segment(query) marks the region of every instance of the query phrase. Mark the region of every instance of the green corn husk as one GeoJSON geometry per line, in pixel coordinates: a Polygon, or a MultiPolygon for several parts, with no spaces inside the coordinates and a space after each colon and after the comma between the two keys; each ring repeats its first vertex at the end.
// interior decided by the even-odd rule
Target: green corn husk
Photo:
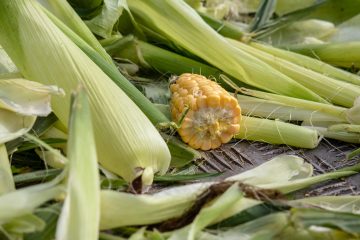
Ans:
{"type": "Polygon", "coordinates": [[[41,84],[23,79],[4,79],[0,81],[0,145],[19,137],[30,130],[34,124],[37,116],[46,116],[51,113],[50,100],[50,94],[59,95],[63,95],[62,89],[52,86],[45,86],[41,84]],[[21,92],[21,94],[17,93],[21,92]]]}
{"type": "Polygon", "coordinates": [[[240,130],[235,136],[235,138],[240,139],[244,139],[265,142],[273,144],[284,144],[297,147],[304,148],[309,148],[311,149],[316,147],[320,141],[317,133],[315,130],[311,130],[304,127],[288,123],[283,122],[279,120],[273,120],[256,118],[252,117],[242,116],[240,123],[240,130]]]}
{"type": "Polygon", "coordinates": [[[112,45],[104,46],[108,53],[114,57],[126,58],[139,65],[142,67],[148,68],[150,67],[162,73],[172,73],[177,75],[181,75],[183,73],[188,72],[200,74],[207,76],[211,76],[218,78],[221,71],[208,65],[183,56],[142,41],[138,40],[131,36],[128,36],[112,44],[112,45]]]}
{"type": "Polygon", "coordinates": [[[0,42],[23,74],[30,79],[49,84],[57,84],[69,95],[65,98],[53,98],[53,108],[62,123],[66,124],[69,113],[65,106],[70,104],[69,92],[76,88],[78,83],[82,83],[88,90],[91,113],[94,121],[94,129],[99,161],[103,166],[120,175],[129,182],[142,175],[142,181],[144,185],[151,184],[153,176],[156,172],[165,173],[169,166],[170,158],[170,153],[165,143],[155,128],[146,117],[121,89],[116,86],[107,75],[100,70],[97,65],[93,62],[71,41],[55,26],[43,11],[36,1],[20,0],[22,1],[2,1],[0,5],[0,23],[1,27],[0,34],[0,42]],[[22,28],[16,28],[19,24],[22,28]]]}
{"type": "Polygon", "coordinates": [[[9,74],[18,72],[18,71],[15,65],[11,60],[3,48],[0,45],[0,79],[3,79],[5,74],[5,76],[9,74]]]}
{"type": "Polygon", "coordinates": [[[295,107],[304,109],[312,111],[316,111],[321,113],[328,114],[334,117],[341,118],[345,122],[349,122],[349,116],[354,122],[358,119],[350,112],[348,112],[352,109],[347,109],[342,107],[326,104],[318,103],[300,99],[292,98],[285,96],[278,95],[259,91],[249,89],[241,88],[242,89],[235,88],[239,91],[244,94],[266,100],[273,101],[283,104],[287,106],[295,107]]]}
{"type": "MultiPolygon", "coordinates": [[[[41,1],[40,3],[55,15],[59,19],[70,28],[95,50],[99,53],[100,56],[110,64],[114,64],[111,58],[102,47],[99,42],[89,29],[66,0],[48,0],[46,1],[41,1]]],[[[85,1],[89,4],[89,1],[85,1]]]]}
{"type": "MultiPolygon", "coordinates": [[[[181,216],[196,200],[199,195],[207,190],[210,185],[215,182],[203,182],[167,189],[156,193],[152,195],[136,195],[108,190],[101,190],[101,229],[107,229],[124,226],[145,225],[156,223],[181,216]]],[[[272,159],[266,163],[259,166],[253,169],[240,174],[234,178],[229,178],[228,181],[235,181],[239,180],[245,183],[268,188],[274,187],[284,193],[288,193],[331,179],[339,178],[357,173],[359,166],[349,169],[340,170],[336,172],[320,175],[313,177],[308,177],[312,172],[311,165],[304,162],[304,160],[295,156],[282,155],[272,159]],[[274,172],[280,173],[274,175],[274,172]]],[[[262,203],[257,200],[242,198],[233,207],[229,208],[213,221],[213,223],[238,213],[244,209],[262,203]]]]}
{"type": "Polygon", "coordinates": [[[345,131],[334,131],[326,127],[324,127],[309,125],[308,128],[313,129],[318,131],[320,135],[324,136],[326,138],[334,139],[339,140],[345,142],[352,143],[356,143],[356,144],[360,143],[360,134],[358,133],[353,133],[345,131]]]}
{"type": "Polygon", "coordinates": [[[71,5],[82,18],[91,18],[95,15],[100,12],[102,4],[103,4],[103,0],[69,0],[70,5],[71,5]]]}
{"type": "Polygon", "coordinates": [[[111,37],[113,33],[113,27],[117,24],[118,20],[125,10],[131,17],[131,14],[127,5],[127,1],[121,0],[104,0],[102,6],[101,13],[97,15],[93,18],[84,22],[87,24],[93,33],[105,39],[111,37]]]}
{"type": "Polygon", "coordinates": [[[277,46],[285,46],[304,43],[309,39],[314,39],[323,40],[330,36],[335,32],[336,32],[336,28],[332,22],[325,21],[317,19],[309,19],[303,20],[299,19],[298,21],[292,22],[285,26],[270,34],[265,34],[265,37],[260,35],[256,40],[265,41],[272,45],[277,46]]]}
{"type": "Polygon", "coordinates": [[[163,1],[132,1],[128,2],[130,8],[136,20],[145,26],[165,36],[181,47],[194,54],[227,73],[238,80],[250,85],[280,94],[322,102],[327,102],[313,92],[288,77],[277,71],[269,65],[246,53],[229,45],[224,38],[208,26],[192,8],[182,1],[167,0],[163,1]]]}
{"type": "Polygon", "coordinates": [[[65,25],[54,16],[50,13],[45,11],[47,15],[59,29],[61,29],[65,35],[71,39],[95,64],[115,82],[117,86],[121,88],[128,96],[145,114],[153,124],[157,124],[170,121],[162,114],[156,109],[146,97],[142,95],[140,91],[134,86],[120,73],[116,67],[112,64],[107,63],[102,57],[81,38],[65,25]]]}
{"type": "Polygon", "coordinates": [[[1,212],[0,221],[0,225],[8,222],[16,218],[33,213],[34,209],[44,203],[57,197],[64,192],[63,186],[57,185],[63,177],[61,176],[51,182],[46,183],[20,189],[0,196],[0,208],[1,212]]]}
{"type": "Polygon", "coordinates": [[[202,230],[207,226],[211,224],[213,220],[217,218],[225,210],[230,207],[243,198],[244,194],[238,188],[237,184],[234,184],[228,189],[218,198],[209,206],[203,207],[192,222],[192,223],[171,233],[169,237],[170,240],[177,240],[186,239],[191,240],[198,239],[197,237],[202,230]]]}
{"type": "Polygon", "coordinates": [[[269,46],[269,45],[257,43],[252,41],[249,45],[255,48],[266,52],[275,56],[286,60],[303,67],[320,73],[327,76],[340,80],[354,84],[360,85],[360,76],[357,75],[332,66],[316,59],[296,53],[282,49],[269,46]]]}
{"type": "Polygon", "coordinates": [[[257,239],[268,240],[275,239],[284,229],[288,223],[288,214],[285,212],[281,213],[276,213],[261,217],[257,219],[238,226],[233,227],[229,229],[225,229],[224,231],[218,231],[214,237],[214,240],[229,239],[257,239]]]}
{"type": "Polygon", "coordinates": [[[5,145],[1,144],[0,145],[0,196],[7,193],[15,190],[15,184],[12,173],[11,168],[10,162],[8,158],[8,154],[5,145]]]}
{"type": "Polygon", "coordinates": [[[86,93],[84,89],[80,88],[77,93],[73,102],[69,126],[69,138],[68,143],[69,147],[68,154],[68,162],[67,195],[65,199],[57,225],[56,235],[56,239],[78,239],[97,240],[99,231],[100,199],[100,185],[96,154],[94,137],[89,105],[86,93]]]}
{"type": "Polygon", "coordinates": [[[343,43],[334,43],[314,44],[310,44],[287,46],[289,50],[315,58],[332,65],[340,67],[344,67],[348,68],[353,67],[360,68],[360,58],[358,53],[360,50],[360,42],[345,42],[343,43]]]}
{"type": "Polygon", "coordinates": [[[329,210],[336,212],[350,213],[355,214],[359,214],[360,212],[360,200],[357,196],[346,195],[342,196],[321,196],[299,199],[290,201],[291,206],[300,207],[310,206],[329,210]]]}
{"type": "Polygon", "coordinates": [[[270,100],[262,99],[257,98],[243,95],[237,95],[238,101],[241,107],[242,115],[249,116],[253,116],[261,118],[272,119],[279,119],[285,121],[293,121],[324,122],[345,122],[347,121],[344,115],[336,116],[332,114],[324,113],[320,111],[316,110],[311,110],[301,106],[289,106],[288,104],[274,100],[270,100]]]}
{"type": "MultiPolygon", "coordinates": [[[[114,57],[118,57],[128,59],[144,68],[151,68],[163,74],[171,74],[180,75],[187,72],[203,75],[211,79],[217,79],[219,84],[226,89],[231,89],[220,77],[222,71],[206,64],[181,55],[134,38],[133,36],[129,35],[109,45],[105,45],[105,49],[114,57]]],[[[244,83],[239,83],[240,86],[245,87],[251,87],[244,83]]]]}
{"type": "Polygon", "coordinates": [[[336,125],[331,125],[328,129],[328,130],[333,131],[337,131],[341,132],[342,131],[352,133],[359,133],[360,135],[360,125],[348,124],[334,124],[336,125]]]}
{"type": "Polygon", "coordinates": [[[246,35],[245,31],[238,26],[234,24],[230,23],[232,22],[221,21],[205,13],[199,12],[198,11],[199,14],[205,22],[220,34],[225,37],[226,37],[238,40],[245,40],[251,37],[246,35]]]}
{"type": "Polygon", "coordinates": [[[257,57],[272,66],[301,84],[315,92],[328,101],[342,106],[349,107],[353,106],[354,101],[360,94],[360,86],[354,85],[337,80],[318,73],[307,69],[297,65],[278,57],[253,48],[241,42],[230,39],[228,40],[231,44],[257,57]]]}
{"type": "MultiPolygon", "coordinates": [[[[112,64],[107,63],[103,58],[70,29],[48,12],[46,12],[48,16],[55,24],[58,27],[82,50],[86,53],[89,58],[100,67],[102,71],[108,75],[128,96],[142,111],[149,119],[154,125],[158,126],[159,124],[171,121],[163,114],[134,86],[122,75],[120,73],[116,67],[112,64]]],[[[199,154],[195,150],[187,148],[184,144],[179,143],[173,138],[168,138],[168,143],[172,156],[172,160],[179,162],[177,156],[182,152],[186,152],[183,159],[179,159],[183,162],[188,162],[198,158],[199,154]]]]}

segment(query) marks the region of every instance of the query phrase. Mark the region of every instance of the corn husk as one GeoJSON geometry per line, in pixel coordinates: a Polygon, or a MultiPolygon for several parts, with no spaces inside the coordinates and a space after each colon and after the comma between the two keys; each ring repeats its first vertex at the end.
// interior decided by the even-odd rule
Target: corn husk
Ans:
{"type": "Polygon", "coordinates": [[[279,58],[275,55],[268,54],[253,48],[241,42],[230,39],[227,40],[235,46],[257,57],[272,66],[301,84],[305,86],[318,94],[328,101],[339,105],[347,107],[351,107],[354,101],[360,94],[360,87],[334,79],[302,67],[285,60],[279,58]]]}
{"type": "MultiPolygon", "coordinates": [[[[99,42],[86,25],[71,6],[68,1],[64,0],[42,0],[44,1],[39,1],[41,4],[65,24],[70,28],[97,52],[98,52],[100,56],[110,64],[114,64],[111,58],[102,47],[99,42]]],[[[90,3],[87,1],[88,5],[90,3]]]]}
{"type": "Polygon", "coordinates": [[[360,214],[360,200],[357,196],[346,195],[342,196],[319,196],[300,199],[290,201],[291,206],[299,206],[297,207],[305,206],[309,206],[316,207],[333,211],[338,212],[357,214],[360,214]]]}
{"type": "Polygon", "coordinates": [[[192,223],[182,228],[175,231],[169,236],[169,240],[178,240],[185,239],[192,240],[196,239],[199,234],[204,228],[212,223],[214,219],[215,219],[225,210],[230,207],[238,201],[243,198],[243,194],[238,188],[237,184],[232,185],[227,191],[218,198],[209,206],[204,207],[196,216],[192,223]]]}
{"type": "Polygon", "coordinates": [[[65,99],[54,98],[52,103],[54,111],[62,123],[66,124],[69,114],[68,109],[63,107],[70,104],[70,92],[75,89],[78,83],[82,83],[89,91],[89,102],[94,124],[94,129],[99,161],[104,167],[120,175],[125,179],[130,182],[146,171],[148,179],[143,179],[146,184],[152,183],[152,175],[158,172],[162,174],[166,172],[170,161],[170,153],[164,141],[153,125],[123,91],[119,88],[72,42],[55,26],[43,12],[41,7],[34,1],[3,1],[0,5],[7,6],[7,10],[0,14],[1,29],[0,34],[0,41],[22,73],[30,79],[49,84],[56,84],[63,88],[67,95],[65,99]],[[12,30],[18,23],[23,26],[16,31],[12,30]],[[13,21],[7,21],[2,19],[9,19],[10,14],[13,21]]]}
{"type": "Polygon", "coordinates": [[[6,148],[4,144],[1,144],[0,147],[0,196],[7,193],[15,190],[15,185],[12,174],[11,167],[6,148]]]}
{"type": "Polygon", "coordinates": [[[308,37],[315,38],[321,40],[325,40],[329,36],[335,32],[336,32],[336,26],[331,22],[326,21],[317,19],[305,19],[307,20],[302,20],[294,22],[263,38],[258,38],[259,40],[268,42],[275,46],[289,45],[294,44],[300,44],[306,41],[308,37]]]}
{"type": "Polygon", "coordinates": [[[355,84],[360,86],[360,76],[357,75],[332,66],[321,61],[317,59],[306,56],[282,49],[277,48],[269,46],[269,45],[253,42],[249,44],[253,47],[271,54],[301,66],[308,69],[315,71],[327,76],[347,82],[355,84]]]}
{"type": "Polygon", "coordinates": [[[52,86],[45,86],[41,84],[22,79],[4,79],[0,81],[0,144],[2,144],[18,137],[29,131],[35,122],[37,116],[46,116],[51,113],[50,100],[50,94],[59,95],[63,95],[62,89],[52,86]],[[23,94],[18,94],[20,92],[23,94]]]}
{"type": "Polygon", "coordinates": [[[113,33],[113,29],[117,22],[119,18],[123,13],[125,11],[129,13],[130,15],[130,12],[127,5],[127,1],[125,0],[105,0],[102,5],[101,13],[97,15],[93,18],[85,22],[92,32],[99,36],[106,39],[107,38],[111,37],[113,33]]]}
{"type": "Polygon", "coordinates": [[[315,130],[305,128],[294,124],[283,122],[279,120],[264,119],[244,116],[241,117],[240,124],[240,130],[234,137],[238,139],[244,139],[269,143],[274,144],[286,144],[286,145],[304,148],[315,148],[319,144],[320,140],[318,134],[315,130]]]}
{"type": "MultiPolygon", "coordinates": [[[[199,195],[215,182],[205,182],[170,188],[151,195],[136,195],[108,190],[101,190],[101,206],[100,229],[108,229],[122,226],[145,225],[161,222],[173,218],[181,216],[196,200],[199,195]]],[[[358,170],[358,165],[352,169],[310,177],[312,171],[312,167],[302,159],[294,156],[283,155],[272,159],[266,163],[259,166],[253,169],[240,174],[237,177],[226,179],[232,181],[241,180],[248,184],[253,184],[259,187],[274,188],[285,193],[289,193],[312,185],[327,180],[355,174],[358,170]],[[282,173],[274,175],[274,172],[282,173]]],[[[213,223],[220,221],[241,211],[246,208],[254,206],[261,202],[251,199],[243,198],[214,219],[213,223]]]]}
{"type": "Polygon", "coordinates": [[[99,209],[100,203],[100,186],[96,155],[95,144],[89,106],[86,93],[84,89],[80,89],[75,98],[72,107],[72,113],[70,121],[69,138],[68,142],[69,148],[68,154],[69,162],[69,171],[67,179],[67,195],[58,221],[56,235],[56,240],[65,239],[92,239],[97,240],[99,229],[99,217],[100,213],[99,209]]]}
{"type": "MultiPolygon", "coordinates": [[[[115,82],[117,86],[121,88],[127,95],[141,110],[148,118],[156,126],[169,122],[169,119],[162,114],[143,94],[122,75],[114,65],[107,62],[84,41],[75,33],[50,13],[46,12],[47,16],[53,21],[55,25],[61,29],[85,54],[101,68],[101,70],[115,82]]],[[[188,162],[198,158],[199,154],[194,150],[189,149],[184,146],[184,144],[179,143],[171,137],[167,139],[168,146],[172,156],[171,160],[179,162],[177,156],[183,152],[187,152],[183,158],[184,162],[188,162]]]]}
{"type": "MultiPolygon", "coordinates": [[[[313,110],[307,109],[305,105],[291,106],[294,101],[289,102],[289,103],[263,99],[242,95],[237,95],[237,98],[242,110],[242,114],[246,116],[251,116],[263,118],[268,119],[279,119],[283,121],[296,121],[321,122],[325,121],[336,122],[346,122],[345,114],[335,115],[321,112],[321,109],[317,110],[313,110]]],[[[347,111],[344,109],[343,113],[347,111]]]]}
{"type": "Polygon", "coordinates": [[[351,41],[353,42],[337,43],[310,44],[302,44],[287,46],[289,50],[315,58],[332,65],[340,67],[344,67],[348,68],[353,67],[360,68],[360,58],[358,54],[357,54],[360,48],[360,41],[351,41]]]}
{"type": "Polygon", "coordinates": [[[50,98],[50,94],[64,96],[63,90],[55,86],[45,86],[36,82],[29,81],[24,79],[8,79],[0,81],[0,108],[15,112],[22,115],[35,116],[46,116],[51,113],[50,98]],[[18,94],[20,92],[23,94],[18,94]]]}
{"type": "Polygon", "coordinates": [[[29,214],[33,212],[35,208],[48,201],[58,196],[63,193],[64,189],[62,185],[57,185],[64,176],[60,176],[52,181],[47,183],[37,185],[20,189],[0,196],[0,209],[1,213],[0,220],[0,225],[8,222],[18,217],[29,214]]]}
{"type": "Polygon", "coordinates": [[[17,69],[15,65],[11,60],[7,54],[1,46],[0,47],[0,77],[5,74],[13,72],[17,72],[17,69]]]}
{"type": "Polygon", "coordinates": [[[138,22],[168,38],[182,48],[187,50],[227,73],[231,76],[247,84],[270,91],[290,96],[324,102],[318,95],[289,78],[271,67],[267,64],[250,55],[245,52],[228,45],[225,39],[205,23],[197,13],[192,8],[182,1],[165,0],[167,1],[132,1],[128,2],[131,11],[138,22]],[[204,46],[204,39],[208,39],[206,43],[204,46]]]}
{"type": "Polygon", "coordinates": [[[46,226],[46,223],[40,218],[33,214],[30,214],[12,219],[11,221],[5,224],[3,224],[2,229],[2,233],[6,232],[6,234],[10,235],[9,239],[18,239],[16,238],[22,239],[24,235],[24,234],[38,231],[42,231],[46,226]]]}

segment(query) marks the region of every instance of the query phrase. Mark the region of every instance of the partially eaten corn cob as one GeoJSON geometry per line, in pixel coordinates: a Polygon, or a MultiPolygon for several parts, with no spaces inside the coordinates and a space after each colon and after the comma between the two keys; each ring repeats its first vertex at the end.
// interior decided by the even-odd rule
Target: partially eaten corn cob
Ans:
{"type": "Polygon", "coordinates": [[[172,95],[171,102],[171,113],[173,121],[180,122],[178,132],[184,142],[188,143],[192,147],[196,149],[208,150],[217,148],[223,143],[229,142],[234,135],[238,132],[240,127],[239,123],[241,116],[241,110],[236,98],[232,97],[226,90],[216,83],[200,75],[187,73],[180,75],[170,87],[172,95]]]}

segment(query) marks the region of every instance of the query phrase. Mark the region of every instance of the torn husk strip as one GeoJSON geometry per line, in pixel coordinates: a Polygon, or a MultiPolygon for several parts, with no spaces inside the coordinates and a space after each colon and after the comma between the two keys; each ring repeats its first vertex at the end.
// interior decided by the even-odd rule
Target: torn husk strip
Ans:
{"type": "Polygon", "coordinates": [[[252,117],[242,116],[240,123],[240,129],[239,133],[234,136],[238,139],[243,139],[266,142],[273,144],[284,144],[297,147],[304,148],[315,148],[318,144],[320,140],[317,131],[300,126],[288,123],[283,122],[279,120],[275,120],[256,118],[252,117]]]}
{"type": "Polygon", "coordinates": [[[148,168],[154,173],[164,174],[168,168],[170,160],[170,153],[164,141],[156,129],[140,110],[114,82],[50,21],[37,2],[32,0],[22,0],[18,1],[0,1],[0,42],[25,77],[47,84],[55,84],[64,89],[67,94],[66,98],[53,97],[53,110],[65,125],[69,115],[68,109],[63,106],[70,106],[70,92],[80,83],[88,89],[90,108],[93,119],[95,136],[99,161],[103,166],[120,175],[129,182],[141,175],[144,169],[148,168]],[[19,25],[23,27],[17,29],[19,25]]]}

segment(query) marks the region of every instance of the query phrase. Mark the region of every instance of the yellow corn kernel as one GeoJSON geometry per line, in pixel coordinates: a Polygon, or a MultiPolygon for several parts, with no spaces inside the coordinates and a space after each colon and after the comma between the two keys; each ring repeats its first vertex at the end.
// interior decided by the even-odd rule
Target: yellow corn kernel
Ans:
{"type": "Polygon", "coordinates": [[[230,141],[233,136],[238,133],[240,127],[239,123],[241,118],[241,109],[236,99],[232,96],[218,84],[200,75],[187,73],[180,75],[170,87],[172,96],[171,101],[171,110],[173,121],[178,122],[185,113],[186,114],[178,130],[178,132],[183,141],[196,149],[208,150],[218,148],[223,143],[230,141]]]}

